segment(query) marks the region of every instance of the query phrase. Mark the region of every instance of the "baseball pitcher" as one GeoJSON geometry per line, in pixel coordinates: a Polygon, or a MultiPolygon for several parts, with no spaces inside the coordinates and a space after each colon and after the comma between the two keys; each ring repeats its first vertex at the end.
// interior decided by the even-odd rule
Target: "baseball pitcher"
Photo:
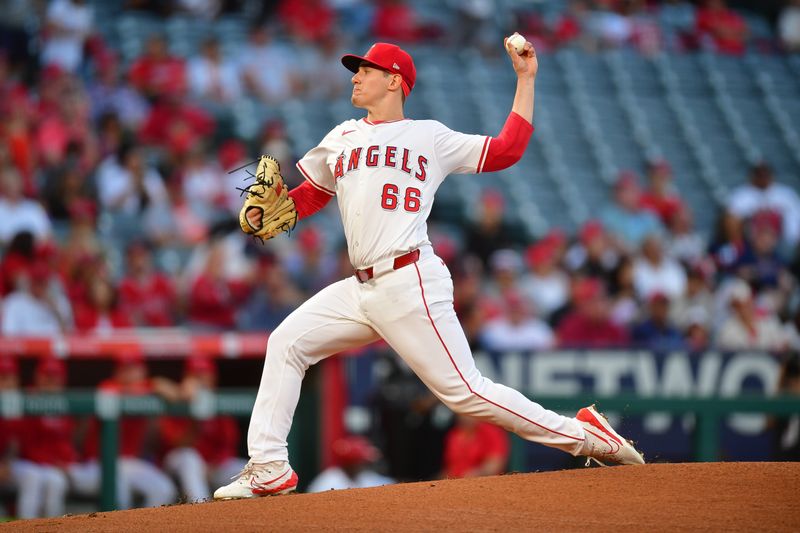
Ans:
{"type": "Polygon", "coordinates": [[[453,308],[453,284],[447,267],[431,248],[426,223],[438,188],[447,175],[498,171],[519,161],[533,132],[534,86],[538,63],[532,44],[505,45],[518,79],[511,113],[497,138],[453,132],[438,121],[405,119],[403,105],[415,86],[416,70],[411,56],[396,45],[376,42],[364,56],[344,55],[341,63],[353,73],[352,105],[366,111],[365,117],[338,125],[296,164],[307,181],[287,193],[276,160],[263,156],[239,217],[244,232],[266,239],[293,228],[297,220],[313,215],[335,196],[338,201],[354,275],[325,288],[294,311],[269,337],[263,374],[247,434],[250,461],[237,479],[215,491],[214,499],[233,499],[286,493],[295,490],[298,479],[288,462],[287,438],[306,369],[333,354],[385,339],[442,402],[455,412],[492,422],[526,439],[600,461],[633,464],[644,463],[642,455],[591,406],[580,410],[575,418],[564,417],[533,402],[515,390],[484,378],[475,366],[468,343],[453,308]]]}

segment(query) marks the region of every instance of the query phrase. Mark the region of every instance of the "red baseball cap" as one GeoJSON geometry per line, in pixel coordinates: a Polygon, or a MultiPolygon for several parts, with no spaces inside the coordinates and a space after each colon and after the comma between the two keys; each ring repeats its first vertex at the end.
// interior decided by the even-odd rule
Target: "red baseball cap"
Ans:
{"type": "Polygon", "coordinates": [[[652,173],[657,173],[661,174],[670,175],[672,171],[671,166],[665,159],[658,158],[660,159],[655,159],[648,162],[648,170],[652,173]]]}
{"type": "Polygon", "coordinates": [[[648,300],[648,304],[665,303],[670,303],[670,299],[668,295],[662,291],[657,290],[649,295],[648,300]]]}
{"type": "Polygon", "coordinates": [[[413,60],[409,54],[398,46],[393,44],[379,42],[372,45],[364,56],[359,56],[351,54],[344,55],[341,60],[343,65],[352,72],[356,73],[361,63],[365,61],[379,68],[388,72],[401,75],[403,94],[407,97],[415,85],[416,71],[413,60]]]}
{"type": "Polygon", "coordinates": [[[527,261],[530,266],[536,266],[551,261],[554,257],[557,251],[557,246],[546,240],[542,240],[528,247],[525,254],[527,261]]]}
{"type": "Polygon", "coordinates": [[[756,230],[768,229],[778,234],[781,234],[782,224],[782,219],[780,213],[771,210],[763,209],[753,214],[750,221],[752,227],[756,230]]]}
{"type": "Polygon", "coordinates": [[[16,360],[10,356],[0,355],[0,376],[11,375],[16,375],[18,371],[18,368],[16,360]]]}
{"type": "Polygon", "coordinates": [[[624,170],[619,173],[617,181],[615,182],[615,186],[617,189],[630,187],[633,188],[639,188],[639,182],[638,177],[635,172],[628,170],[624,170]]]}
{"type": "Polygon", "coordinates": [[[510,291],[504,295],[504,302],[507,308],[508,309],[514,311],[527,311],[528,308],[527,303],[522,295],[518,292],[514,291],[510,291]]]}
{"type": "Polygon", "coordinates": [[[145,360],[143,355],[140,350],[130,347],[125,351],[117,355],[115,358],[118,369],[123,367],[132,366],[145,366],[145,360]]]}
{"type": "Polygon", "coordinates": [[[36,368],[36,374],[42,376],[51,376],[65,378],[67,374],[67,369],[65,363],[61,360],[51,357],[45,357],[40,360],[36,368]]]}
{"type": "Polygon", "coordinates": [[[191,356],[186,359],[185,366],[185,374],[209,374],[216,375],[217,373],[215,362],[209,358],[204,356],[191,356]]]}
{"type": "Polygon", "coordinates": [[[590,242],[594,239],[603,235],[604,233],[604,229],[602,223],[597,220],[588,220],[580,229],[579,237],[583,244],[586,244],[590,242]]]}
{"type": "Polygon", "coordinates": [[[483,190],[481,200],[484,206],[500,209],[504,209],[505,202],[503,194],[497,190],[492,188],[488,188],[483,190]]]}
{"type": "Polygon", "coordinates": [[[370,463],[376,461],[380,456],[379,450],[372,445],[367,439],[359,436],[345,436],[333,442],[332,447],[332,453],[334,462],[340,466],[351,466],[366,463],[370,463]]]}
{"type": "Polygon", "coordinates": [[[573,297],[575,301],[580,302],[594,299],[604,294],[604,289],[603,284],[599,279],[593,278],[585,278],[577,281],[573,288],[573,297]]]}

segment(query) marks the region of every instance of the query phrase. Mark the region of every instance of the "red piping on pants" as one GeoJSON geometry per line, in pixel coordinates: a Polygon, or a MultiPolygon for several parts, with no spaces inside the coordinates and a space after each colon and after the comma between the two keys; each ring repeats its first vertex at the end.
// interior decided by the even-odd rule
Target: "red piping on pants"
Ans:
{"type": "Polygon", "coordinates": [[[422,282],[421,275],[417,263],[413,263],[418,275],[419,284],[424,305],[430,322],[442,346],[446,352],[453,366],[470,393],[488,403],[506,411],[546,431],[566,438],[578,441],[583,441],[583,439],[558,432],[541,425],[510,409],[488,399],[475,392],[464,378],[462,373],[455,362],[448,348],[442,338],[433,320],[425,298],[424,289],[422,282]]]}

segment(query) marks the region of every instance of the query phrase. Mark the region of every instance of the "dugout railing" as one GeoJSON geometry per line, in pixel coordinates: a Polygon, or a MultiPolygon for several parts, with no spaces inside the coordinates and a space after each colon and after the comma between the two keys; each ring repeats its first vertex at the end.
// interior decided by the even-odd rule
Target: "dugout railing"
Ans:
{"type": "MultiPolygon", "coordinates": [[[[100,506],[102,510],[113,510],[116,506],[116,462],[119,446],[119,421],[122,416],[156,416],[167,415],[186,416],[201,419],[216,415],[249,416],[255,399],[253,390],[227,390],[214,393],[199,394],[192,402],[171,403],[153,395],[123,396],[112,393],[96,391],[71,391],[61,394],[6,392],[0,394],[0,416],[7,418],[44,415],[97,416],[101,423],[101,455],[102,475],[100,506]]],[[[745,396],[734,398],[706,397],[702,398],[646,397],[627,395],[602,397],[579,395],[569,397],[537,396],[536,400],[556,411],[574,412],[581,407],[597,401],[605,411],[635,415],[654,413],[684,414],[693,413],[696,417],[694,458],[698,461],[713,461],[719,458],[719,429],[722,418],[735,413],[757,413],[778,416],[786,416],[800,413],[800,396],[745,396]]],[[[291,449],[310,455],[308,448],[313,439],[318,399],[306,399],[298,408],[307,416],[298,416],[289,439],[291,449]]],[[[524,440],[513,438],[510,470],[519,470],[524,463],[524,440]]]]}
{"type": "MultiPolygon", "coordinates": [[[[99,497],[100,509],[104,511],[116,509],[116,496],[117,461],[120,444],[119,422],[122,416],[184,416],[200,419],[221,415],[249,418],[255,399],[255,392],[251,390],[227,390],[223,392],[206,392],[198,394],[192,402],[168,402],[156,395],[123,395],[97,390],[72,390],[62,393],[36,393],[12,391],[0,391],[0,418],[17,418],[25,416],[96,416],[100,423],[100,443],[101,485],[99,497]]],[[[312,472],[317,468],[318,415],[316,391],[305,392],[297,408],[297,417],[289,438],[290,458],[303,465],[312,472]]]]}

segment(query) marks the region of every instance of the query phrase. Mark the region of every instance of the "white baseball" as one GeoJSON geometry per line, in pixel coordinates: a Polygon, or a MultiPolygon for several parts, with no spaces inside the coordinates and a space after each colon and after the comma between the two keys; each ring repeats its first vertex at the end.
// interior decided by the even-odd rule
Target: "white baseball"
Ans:
{"type": "Polygon", "coordinates": [[[511,47],[515,50],[517,54],[522,54],[526,40],[523,36],[516,32],[508,38],[507,42],[507,46],[511,47]]]}

